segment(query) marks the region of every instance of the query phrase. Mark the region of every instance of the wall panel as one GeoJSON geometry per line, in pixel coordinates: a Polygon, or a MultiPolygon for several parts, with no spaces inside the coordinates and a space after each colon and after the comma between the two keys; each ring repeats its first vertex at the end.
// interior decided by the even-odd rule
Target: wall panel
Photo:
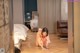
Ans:
{"type": "Polygon", "coordinates": [[[80,48],[79,50],[80,46],[80,1],[78,2],[74,2],[74,53],[80,53],[80,48]]]}
{"type": "Polygon", "coordinates": [[[24,19],[23,10],[23,0],[13,0],[13,20],[14,24],[23,24],[24,23],[24,19]]]}
{"type": "Polygon", "coordinates": [[[3,7],[4,3],[3,0],[0,0],[0,26],[3,26],[4,24],[4,11],[3,7]]]}
{"type": "MultiPolygon", "coordinates": [[[[10,29],[9,25],[10,27],[9,22],[9,0],[0,0],[0,48],[4,48],[5,52],[6,53],[10,52],[9,51],[9,49],[10,39],[9,41],[10,37],[10,29]]],[[[1,53],[1,52],[0,51],[0,53],[1,53]]]]}

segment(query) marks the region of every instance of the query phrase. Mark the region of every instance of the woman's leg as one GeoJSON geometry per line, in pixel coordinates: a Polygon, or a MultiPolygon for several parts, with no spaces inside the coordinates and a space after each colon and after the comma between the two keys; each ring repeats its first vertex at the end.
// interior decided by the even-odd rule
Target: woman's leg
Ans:
{"type": "Polygon", "coordinates": [[[46,43],[46,47],[48,50],[48,45],[50,44],[46,43]]]}
{"type": "Polygon", "coordinates": [[[40,41],[39,45],[43,50],[46,49],[42,46],[44,46],[42,41],[41,43],[40,41]]]}
{"type": "Polygon", "coordinates": [[[48,48],[49,43],[46,41],[44,42],[44,46],[47,50],[48,48]]]}

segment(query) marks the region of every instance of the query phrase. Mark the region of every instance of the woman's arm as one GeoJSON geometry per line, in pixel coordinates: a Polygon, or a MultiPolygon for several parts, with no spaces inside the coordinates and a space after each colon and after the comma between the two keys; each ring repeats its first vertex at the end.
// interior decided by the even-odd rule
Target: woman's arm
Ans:
{"type": "Polygon", "coordinates": [[[49,34],[46,38],[47,40],[46,44],[46,48],[48,48],[49,43],[51,43],[49,36],[49,34]]]}

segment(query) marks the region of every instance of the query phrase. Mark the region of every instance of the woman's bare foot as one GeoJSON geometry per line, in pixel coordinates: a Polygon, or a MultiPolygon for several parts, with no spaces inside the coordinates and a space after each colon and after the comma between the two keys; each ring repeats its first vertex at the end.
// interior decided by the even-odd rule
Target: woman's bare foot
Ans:
{"type": "Polygon", "coordinates": [[[46,48],[42,48],[42,50],[46,50],[46,48]]]}

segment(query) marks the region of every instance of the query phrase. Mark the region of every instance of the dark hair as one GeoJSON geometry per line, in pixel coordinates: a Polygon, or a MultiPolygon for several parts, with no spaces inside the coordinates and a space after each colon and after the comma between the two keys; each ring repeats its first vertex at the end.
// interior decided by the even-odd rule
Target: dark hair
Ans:
{"type": "Polygon", "coordinates": [[[48,29],[45,27],[42,29],[42,33],[45,32],[47,33],[46,37],[47,35],[48,37],[48,29]]]}

